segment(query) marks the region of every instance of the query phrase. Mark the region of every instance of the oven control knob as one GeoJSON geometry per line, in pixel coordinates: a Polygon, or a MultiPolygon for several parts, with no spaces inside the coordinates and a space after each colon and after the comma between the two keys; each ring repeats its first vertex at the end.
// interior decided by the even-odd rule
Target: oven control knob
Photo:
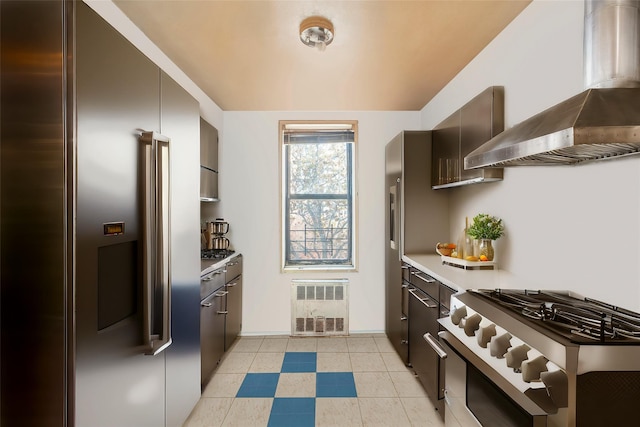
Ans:
{"type": "Polygon", "coordinates": [[[548,359],[543,356],[539,356],[534,359],[525,361],[522,364],[522,377],[525,382],[537,381],[540,380],[540,376],[541,372],[548,371],[547,365],[548,359]]]}
{"type": "Polygon", "coordinates": [[[476,334],[478,344],[483,348],[487,348],[487,344],[488,344],[492,337],[496,335],[496,325],[493,323],[485,327],[481,327],[476,334]]]}
{"type": "Polygon", "coordinates": [[[510,341],[512,337],[509,333],[505,333],[499,336],[494,336],[491,340],[489,345],[491,357],[492,356],[500,359],[503,358],[508,349],[512,346],[510,341]]]}
{"type": "Polygon", "coordinates": [[[514,369],[514,371],[519,372],[523,361],[528,359],[528,352],[531,348],[525,344],[523,344],[509,350],[505,357],[507,366],[514,369]]]}
{"type": "Polygon", "coordinates": [[[549,371],[541,372],[540,375],[541,380],[544,384],[550,397],[558,408],[563,408],[568,406],[568,379],[566,373],[561,370],[557,370],[555,371],[549,371]]]}
{"type": "Polygon", "coordinates": [[[479,325],[482,320],[482,318],[479,314],[475,313],[464,320],[463,328],[466,335],[471,337],[475,335],[475,331],[479,329],[479,325]]]}
{"type": "Polygon", "coordinates": [[[452,323],[455,325],[459,325],[460,321],[465,317],[467,316],[467,313],[466,306],[462,306],[460,307],[454,308],[454,311],[450,315],[452,323]]]}

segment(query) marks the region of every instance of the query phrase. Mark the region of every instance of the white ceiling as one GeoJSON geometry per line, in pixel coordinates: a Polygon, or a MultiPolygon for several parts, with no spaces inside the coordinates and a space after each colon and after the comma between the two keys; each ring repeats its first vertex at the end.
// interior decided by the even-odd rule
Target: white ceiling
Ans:
{"type": "Polygon", "coordinates": [[[224,111],[365,111],[420,110],[463,68],[529,4],[531,0],[454,0],[390,1],[378,0],[354,1],[198,0],[114,0],[115,4],[224,111]],[[306,46],[299,41],[299,24],[305,17],[320,15],[332,20],[335,30],[335,39],[323,52],[306,46]]]}

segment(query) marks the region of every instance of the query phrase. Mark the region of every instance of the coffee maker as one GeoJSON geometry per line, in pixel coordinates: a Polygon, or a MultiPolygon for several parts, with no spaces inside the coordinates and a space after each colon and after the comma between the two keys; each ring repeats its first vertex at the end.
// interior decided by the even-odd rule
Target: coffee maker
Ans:
{"type": "Polygon", "coordinates": [[[205,223],[202,240],[203,244],[202,253],[202,258],[223,258],[229,255],[229,254],[234,252],[229,249],[230,245],[229,239],[225,236],[229,231],[229,223],[222,218],[216,218],[215,221],[209,221],[205,223]]]}

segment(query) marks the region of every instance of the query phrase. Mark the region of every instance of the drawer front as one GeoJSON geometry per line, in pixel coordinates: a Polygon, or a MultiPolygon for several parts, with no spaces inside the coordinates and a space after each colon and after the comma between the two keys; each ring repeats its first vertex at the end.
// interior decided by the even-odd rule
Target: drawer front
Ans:
{"type": "Polygon", "coordinates": [[[242,263],[243,259],[242,255],[237,255],[239,256],[234,257],[229,261],[227,262],[226,267],[226,283],[232,280],[241,274],[242,274],[242,263]]]}
{"type": "Polygon", "coordinates": [[[225,268],[223,267],[213,271],[206,275],[201,277],[200,284],[200,296],[201,300],[208,296],[215,290],[225,285],[225,268]]]}
{"type": "Polygon", "coordinates": [[[419,270],[411,268],[411,284],[418,288],[427,294],[435,300],[439,302],[439,290],[440,284],[437,280],[425,273],[419,270]]]}

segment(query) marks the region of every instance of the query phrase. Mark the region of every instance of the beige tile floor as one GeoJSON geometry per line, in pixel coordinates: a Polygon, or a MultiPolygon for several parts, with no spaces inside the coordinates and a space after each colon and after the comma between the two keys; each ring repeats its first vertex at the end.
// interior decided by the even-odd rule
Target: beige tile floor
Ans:
{"type": "MultiPolygon", "coordinates": [[[[391,427],[412,426],[443,427],[440,416],[435,412],[418,380],[402,362],[384,335],[352,335],[348,337],[240,337],[224,358],[183,427],[205,427],[228,426],[254,427],[267,426],[273,398],[235,398],[246,373],[279,372],[286,352],[317,352],[317,372],[353,372],[358,398],[316,398],[315,426],[320,427],[372,426],[387,426],[391,427]]],[[[315,380],[313,375],[295,377],[295,382],[290,380],[286,374],[282,374],[275,395],[307,397],[315,395],[315,380]]]]}

